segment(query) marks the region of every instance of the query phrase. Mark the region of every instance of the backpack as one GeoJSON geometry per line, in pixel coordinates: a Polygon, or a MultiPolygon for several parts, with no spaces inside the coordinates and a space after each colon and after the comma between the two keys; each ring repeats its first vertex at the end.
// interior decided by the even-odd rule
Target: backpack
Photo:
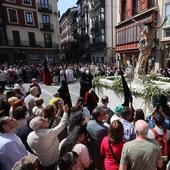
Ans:
{"type": "Polygon", "coordinates": [[[162,154],[162,156],[167,156],[168,155],[168,151],[167,142],[166,134],[164,131],[162,135],[158,134],[158,131],[157,133],[156,129],[153,128],[151,129],[155,136],[155,139],[159,142],[162,154]]]}

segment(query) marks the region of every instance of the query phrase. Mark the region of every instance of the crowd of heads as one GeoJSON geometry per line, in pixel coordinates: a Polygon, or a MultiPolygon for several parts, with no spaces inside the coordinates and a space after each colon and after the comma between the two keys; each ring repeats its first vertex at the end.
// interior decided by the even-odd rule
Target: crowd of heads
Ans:
{"type": "MultiPolygon", "coordinates": [[[[77,170],[77,165],[84,169],[93,166],[97,168],[97,164],[101,166],[107,166],[99,164],[103,157],[103,152],[102,147],[107,146],[104,144],[105,137],[108,137],[108,142],[115,146],[120,145],[119,151],[121,156],[122,147],[125,143],[133,140],[144,139],[146,140],[149,136],[148,133],[151,128],[159,127],[162,130],[168,131],[170,123],[169,107],[165,96],[157,97],[156,102],[160,104],[158,109],[158,104],[154,105],[153,111],[148,117],[141,108],[135,109],[130,106],[125,106],[118,104],[113,111],[108,106],[109,101],[109,96],[103,95],[100,100],[95,92],[95,90],[89,82],[89,88],[84,95],[78,98],[76,103],[72,104],[69,92],[68,85],[66,80],[62,80],[60,89],[54,93],[52,98],[46,106],[44,103],[44,99],[41,95],[41,89],[37,81],[38,78],[31,78],[29,91],[24,90],[23,80],[19,79],[16,82],[17,86],[5,94],[3,88],[0,88],[1,101],[0,106],[0,137],[1,144],[5,133],[13,133],[18,135],[25,146],[26,149],[33,154],[24,155],[13,164],[13,170],[26,169],[32,170],[36,167],[49,168],[55,164],[54,169],[56,169],[56,164],[60,170],[77,170]],[[50,155],[46,155],[53,164],[44,164],[43,153],[37,153],[37,148],[43,147],[46,148],[43,144],[43,140],[48,140],[48,136],[50,140],[47,143],[49,144],[49,148],[55,143],[57,147],[55,152],[58,152],[58,147],[59,147],[59,154],[55,155],[57,160],[50,159],[50,155]],[[86,153],[86,161],[84,162],[80,159],[82,152],[77,149],[78,147],[83,148],[86,153]],[[34,140],[41,138],[42,136],[41,142],[34,144],[34,140]],[[29,135],[29,143],[27,138],[29,135]],[[92,153],[89,152],[92,148],[92,153]],[[21,136],[21,131],[23,132],[21,136]]],[[[75,77],[78,78],[78,77],[91,74],[90,65],[71,65],[67,66],[56,66],[60,71],[67,68],[75,70],[75,77]]],[[[95,66],[96,70],[95,74],[92,76],[105,75],[116,75],[118,68],[114,65],[108,65],[100,64],[95,66]]],[[[80,83],[84,81],[85,79],[80,79],[80,83]]]]}

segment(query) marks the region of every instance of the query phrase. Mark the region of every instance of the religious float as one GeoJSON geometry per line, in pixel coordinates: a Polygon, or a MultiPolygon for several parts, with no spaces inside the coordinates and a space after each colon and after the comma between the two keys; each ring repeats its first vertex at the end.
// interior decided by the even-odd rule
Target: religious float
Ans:
{"type": "MultiPolygon", "coordinates": [[[[170,94],[170,78],[160,77],[159,77],[155,75],[149,75],[151,76],[147,76],[147,82],[141,83],[143,82],[139,82],[131,81],[133,82],[128,81],[128,78],[126,77],[127,82],[133,97],[133,105],[135,109],[143,108],[141,109],[143,109],[145,113],[147,113],[151,111],[153,107],[153,98],[161,94],[165,94],[168,98],[170,94]]],[[[114,110],[115,106],[124,102],[124,97],[122,83],[121,76],[113,76],[111,77],[96,77],[93,81],[94,86],[95,84],[95,91],[97,95],[101,98],[104,94],[105,95],[109,96],[109,101],[110,101],[108,105],[110,108],[114,110]]]]}
{"type": "MultiPolygon", "coordinates": [[[[162,94],[168,96],[170,91],[170,78],[161,77],[155,73],[151,75],[146,75],[145,70],[147,63],[148,60],[150,56],[151,52],[155,46],[154,40],[156,31],[163,26],[164,22],[165,23],[167,19],[166,17],[160,26],[156,26],[155,23],[149,21],[144,24],[139,23],[135,20],[132,20],[137,23],[141,31],[140,35],[141,39],[139,41],[138,45],[139,51],[139,55],[135,70],[133,72],[133,76],[131,72],[128,77],[128,73],[127,75],[127,83],[130,90],[130,92],[133,97],[133,105],[135,109],[141,108],[143,109],[145,113],[150,112],[152,109],[153,103],[152,103],[155,96],[158,96],[162,94]],[[129,81],[128,83],[128,79],[129,77],[129,81]]],[[[110,101],[108,106],[112,109],[114,110],[115,106],[124,102],[124,96],[122,84],[122,76],[115,76],[111,77],[98,77],[94,79],[93,83],[96,87],[96,92],[99,97],[105,95],[109,96],[110,101]]],[[[119,68],[121,68],[120,65],[119,68]]]]}

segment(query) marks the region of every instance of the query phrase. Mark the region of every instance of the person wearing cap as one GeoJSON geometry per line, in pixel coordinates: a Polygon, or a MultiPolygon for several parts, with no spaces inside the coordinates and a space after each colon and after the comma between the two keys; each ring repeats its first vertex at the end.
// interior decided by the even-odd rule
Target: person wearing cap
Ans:
{"type": "Polygon", "coordinates": [[[114,111],[115,114],[111,117],[110,122],[111,123],[115,120],[119,120],[123,109],[123,106],[121,105],[117,105],[114,111]]]}
{"type": "Polygon", "coordinates": [[[85,100],[85,96],[88,91],[92,88],[92,80],[93,78],[89,71],[90,70],[85,70],[85,71],[81,73],[80,84],[80,96],[84,98],[85,100]]]}
{"type": "Polygon", "coordinates": [[[56,162],[59,158],[59,151],[58,149],[59,145],[59,141],[58,136],[63,130],[66,127],[68,119],[68,113],[69,109],[68,105],[65,105],[63,108],[64,113],[59,124],[55,127],[50,129],[47,127],[49,126],[47,121],[45,118],[38,116],[32,119],[29,124],[30,128],[34,131],[30,133],[27,138],[27,142],[33,152],[39,157],[40,161],[40,162],[43,166],[45,170],[53,170],[55,167],[56,162]]]}

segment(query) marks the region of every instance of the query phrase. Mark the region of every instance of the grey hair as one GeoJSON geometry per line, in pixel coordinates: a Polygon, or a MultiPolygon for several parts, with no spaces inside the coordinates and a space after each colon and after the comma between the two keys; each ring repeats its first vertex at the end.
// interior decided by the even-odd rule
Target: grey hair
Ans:
{"type": "Polygon", "coordinates": [[[36,129],[37,131],[40,127],[42,117],[38,116],[37,116],[31,120],[29,124],[30,128],[35,131],[36,129]]]}
{"type": "Polygon", "coordinates": [[[30,90],[31,95],[32,94],[36,94],[34,93],[38,92],[38,88],[36,87],[32,87],[30,90]]]}

